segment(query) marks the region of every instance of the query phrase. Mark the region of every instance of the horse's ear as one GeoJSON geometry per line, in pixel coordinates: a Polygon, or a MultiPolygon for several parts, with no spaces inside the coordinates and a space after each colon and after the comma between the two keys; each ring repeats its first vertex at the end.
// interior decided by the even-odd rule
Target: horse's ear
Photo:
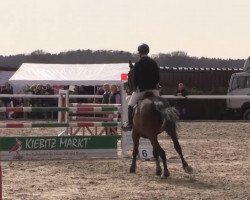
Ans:
{"type": "Polygon", "coordinates": [[[131,60],[129,60],[129,66],[131,70],[134,66],[135,65],[133,65],[131,60]]]}

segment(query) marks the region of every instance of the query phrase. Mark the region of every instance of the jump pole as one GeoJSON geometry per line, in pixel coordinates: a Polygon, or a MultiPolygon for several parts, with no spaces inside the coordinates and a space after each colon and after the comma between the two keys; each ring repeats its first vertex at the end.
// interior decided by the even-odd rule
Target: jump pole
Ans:
{"type": "MultiPolygon", "coordinates": [[[[75,106],[75,111],[71,110],[68,110],[74,113],[85,114],[118,114],[121,108],[121,104],[111,104],[113,105],[108,104],[104,104],[76,103],[69,103],[69,94],[68,90],[60,90],[59,93],[60,94],[58,100],[58,107],[65,107],[74,108],[75,106]]],[[[83,136],[85,132],[85,128],[93,135],[92,131],[87,127],[82,127],[76,128],[78,129],[73,132],[73,127],[68,127],[67,129],[62,132],[57,136],[59,136],[67,134],[74,135],[82,129],[83,131],[83,136]]],[[[73,119],[78,120],[95,121],[94,116],[91,120],[91,118],[77,117],[69,117],[69,112],[66,111],[65,118],[65,122],[67,123],[71,120],[73,119]]],[[[101,119],[101,121],[118,121],[118,117],[116,120],[115,118],[111,120],[105,119],[101,119]]],[[[58,115],[58,122],[62,122],[62,120],[61,115],[58,115]]],[[[97,126],[95,126],[95,135],[97,135],[97,126]]]]}
{"type": "MultiPolygon", "coordinates": [[[[0,113],[13,112],[53,112],[69,112],[83,114],[114,114],[119,112],[121,110],[115,107],[13,107],[0,107],[0,113]]],[[[65,121],[67,121],[67,117],[68,118],[66,115],[65,121]]]]}

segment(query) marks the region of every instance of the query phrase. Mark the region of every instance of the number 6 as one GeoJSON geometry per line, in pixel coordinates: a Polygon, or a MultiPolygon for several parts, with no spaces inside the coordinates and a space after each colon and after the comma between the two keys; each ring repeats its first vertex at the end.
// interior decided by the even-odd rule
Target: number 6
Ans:
{"type": "Polygon", "coordinates": [[[148,155],[146,150],[142,150],[142,153],[143,157],[147,157],[148,155]]]}

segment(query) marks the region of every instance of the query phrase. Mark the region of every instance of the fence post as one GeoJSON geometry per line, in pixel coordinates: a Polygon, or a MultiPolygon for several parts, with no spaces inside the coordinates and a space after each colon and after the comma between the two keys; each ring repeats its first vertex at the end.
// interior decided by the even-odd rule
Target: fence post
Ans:
{"type": "MultiPolygon", "coordinates": [[[[69,107],[69,90],[59,90],[58,105],[58,107],[69,107]]],[[[62,112],[58,112],[58,122],[61,123],[62,123],[62,119],[65,123],[67,123],[69,122],[69,112],[63,113],[62,112]]],[[[57,136],[65,135],[64,134],[68,135],[68,131],[70,130],[70,135],[72,132],[72,128],[66,127],[66,129],[57,136]]]]}

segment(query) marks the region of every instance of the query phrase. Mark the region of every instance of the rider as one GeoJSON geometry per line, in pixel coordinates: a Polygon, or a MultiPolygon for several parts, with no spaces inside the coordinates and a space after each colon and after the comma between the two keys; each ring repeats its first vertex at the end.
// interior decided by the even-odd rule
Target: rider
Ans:
{"type": "Polygon", "coordinates": [[[135,91],[133,92],[128,104],[128,120],[127,125],[123,126],[124,130],[130,131],[132,130],[133,118],[133,108],[142,97],[143,96],[145,92],[152,91],[155,96],[159,96],[159,92],[157,89],[157,87],[159,83],[159,68],[156,62],[148,56],[149,51],[149,47],[147,44],[143,44],[138,47],[138,50],[140,58],[140,60],[139,61],[135,63],[134,68],[134,80],[133,80],[135,91]]]}

